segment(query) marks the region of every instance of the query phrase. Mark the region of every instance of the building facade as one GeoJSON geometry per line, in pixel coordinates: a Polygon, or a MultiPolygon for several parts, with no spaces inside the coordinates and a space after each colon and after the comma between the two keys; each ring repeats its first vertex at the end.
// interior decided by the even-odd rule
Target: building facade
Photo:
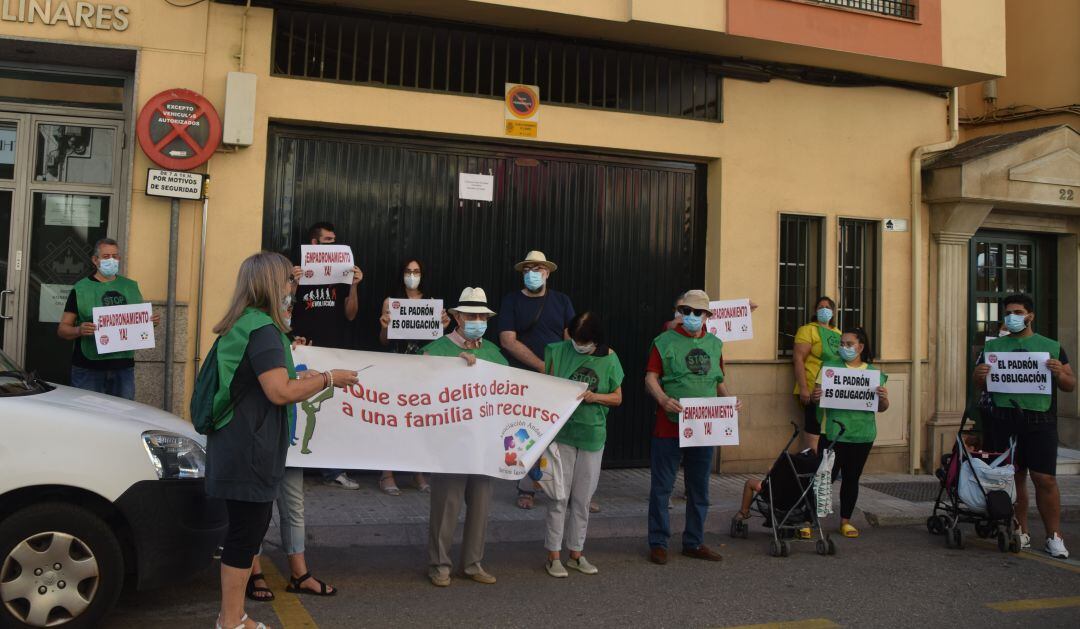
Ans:
{"type": "MultiPolygon", "coordinates": [[[[541,249],[560,264],[552,285],[570,295],[577,308],[601,311],[627,371],[626,404],[611,416],[608,465],[645,465],[653,409],[641,386],[647,349],[681,291],[702,286],[715,298],[751,297],[757,304],[754,339],[726,345],[730,387],[744,399],[741,446],[723,449],[721,468],[730,471],[762,470],[772,461],[799,415],[792,393],[792,336],[820,293],[838,298],[842,322],[870,328],[878,362],[889,375],[892,408],[882,415],[871,467],[878,470],[928,469],[937,444],[964,407],[941,378],[967,362],[970,297],[955,273],[968,274],[968,242],[943,205],[969,203],[940,187],[945,162],[922,164],[923,152],[952,147],[950,90],[1006,75],[1005,0],[424,0],[275,3],[129,1],[119,4],[3,0],[0,16],[0,222],[11,225],[0,236],[3,350],[51,378],[64,381],[70,348],[55,337],[55,318],[68,286],[88,272],[91,243],[106,234],[122,241],[124,269],[156,303],[167,299],[170,202],[145,195],[146,170],[154,166],[134,141],[135,116],[151,96],[170,88],[187,88],[207,96],[224,118],[250,122],[251,138],[230,135],[201,171],[212,179],[207,200],[180,204],[173,409],[181,413],[242,259],[262,247],[291,253],[310,222],[331,220],[365,272],[353,346],[373,349],[378,306],[392,288],[402,256],[423,258],[436,295],[452,299],[463,285],[481,285],[495,298],[520,285],[510,266],[530,249],[541,249]],[[540,87],[537,138],[507,136],[503,95],[507,82],[540,87]],[[460,172],[494,175],[493,202],[462,201],[456,188],[460,172]]],[[[1058,271],[1056,335],[1076,347],[1076,200],[1048,224],[1044,205],[1033,214],[1056,240],[1038,249],[1058,271]]],[[[138,397],[161,405],[164,354],[156,349],[138,356],[138,397]]],[[[1062,414],[1076,416],[1076,399],[1062,397],[1062,414]]]]}

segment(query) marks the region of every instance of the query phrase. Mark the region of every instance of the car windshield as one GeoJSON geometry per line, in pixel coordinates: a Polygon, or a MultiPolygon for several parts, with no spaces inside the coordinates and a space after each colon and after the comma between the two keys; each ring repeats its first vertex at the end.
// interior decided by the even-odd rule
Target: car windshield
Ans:
{"type": "Polygon", "coordinates": [[[50,386],[36,378],[33,374],[25,372],[17,363],[0,350],[0,397],[26,395],[40,393],[51,390],[50,386]]]}

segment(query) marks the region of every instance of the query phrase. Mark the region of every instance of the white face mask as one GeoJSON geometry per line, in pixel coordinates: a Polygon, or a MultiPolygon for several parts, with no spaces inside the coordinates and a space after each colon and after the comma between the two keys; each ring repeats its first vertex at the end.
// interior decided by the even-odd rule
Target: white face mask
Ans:
{"type": "Polygon", "coordinates": [[[420,283],[421,277],[420,275],[405,274],[403,277],[404,284],[408,290],[413,290],[417,289],[420,283]]]}
{"type": "Polygon", "coordinates": [[[588,355],[593,353],[596,349],[596,343],[590,343],[581,345],[572,339],[571,340],[572,344],[576,352],[580,354],[588,355]]]}

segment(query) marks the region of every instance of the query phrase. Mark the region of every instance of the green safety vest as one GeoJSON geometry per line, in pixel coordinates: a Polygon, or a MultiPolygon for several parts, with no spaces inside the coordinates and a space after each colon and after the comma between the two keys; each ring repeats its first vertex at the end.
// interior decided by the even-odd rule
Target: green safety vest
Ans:
{"type": "MultiPolygon", "coordinates": [[[[829,408],[823,408],[819,406],[816,411],[818,419],[825,431],[826,438],[831,441],[837,441],[845,443],[873,443],[876,439],[877,434],[876,423],[876,414],[872,411],[829,408]],[[837,439],[840,429],[836,422],[844,423],[845,433],[837,439]]],[[[841,360],[827,361],[822,364],[822,369],[827,367],[850,368],[841,360]]],[[[887,374],[881,373],[880,386],[884,386],[888,378],[887,374]]],[[[880,371],[877,367],[871,364],[866,364],[866,369],[880,371]]]]}
{"type": "MultiPolygon", "coordinates": [[[[92,312],[94,307],[112,306],[143,303],[143,299],[136,281],[117,275],[111,282],[97,282],[87,277],[78,281],[74,286],[78,309],[76,326],[86,322],[93,322],[92,312]],[[108,293],[117,293],[121,299],[112,296],[106,297],[108,293]]],[[[98,355],[94,336],[83,336],[78,341],[81,345],[82,353],[90,360],[134,359],[134,351],[116,352],[103,355],[98,355]]]]}
{"type": "MultiPolygon", "coordinates": [[[[219,429],[231,421],[233,416],[234,404],[231,399],[231,385],[236,372],[244,356],[252,332],[268,325],[275,325],[273,320],[266,312],[249,306],[240,317],[224,335],[220,336],[216,344],[218,379],[218,388],[214,395],[213,406],[214,430],[219,429]]],[[[294,379],[296,374],[290,341],[284,333],[280,333],[289,378],[294,379]]],[[[287,406],[289,414],[295,413],[295,406],[291,404],[287,406]]],[[[259,386],[258,381],[252,386],[259,386]]]]}
{"type": "Polygon", "coordinates": [[[483,341],[478,349],[467,349],[459,347],[448,338],[444,336],[428,344],[422,348],[422,353],[434,356],[457,357],[463,352],[471,353],[479,359],[505,366],[508,366],[508,362],[497,345],[490,341],[483,341]]]}
{"type": "MultiPolygon", "coordinates": [[[[699,337],[688,337],[674,329],[665,332],[654,339],[653,344],[662,359],[664,372],[659,381],[666,395],[674,399],[688,398],[717,397],[717,384],[724,382],[724,374],[720,367],[723,346],[723,342],[714,335],[706,333],[699,337]]],[[[668,412],[668,420],[678,423],[678,414],[668,412]]]]}
{"type": "MultiPolygon", "coordinates": [[[[994,339],[987,342],[984,348],[984,356],[991,352],[1047,352],[1052,359],[1059,359],[1061,346],[1059,342],[1038,334],[1034,334],[1025,338],[1010,335],[994,339]]],[[[1053,388],[1049,395],[1035,394],[1005,393],[991,393],[994,407],[1009,409],[1014,408],[1013,401],[1017,403],[1021,409],[1037,412],[1048,412],[1053,404],[1053,388]]]]}

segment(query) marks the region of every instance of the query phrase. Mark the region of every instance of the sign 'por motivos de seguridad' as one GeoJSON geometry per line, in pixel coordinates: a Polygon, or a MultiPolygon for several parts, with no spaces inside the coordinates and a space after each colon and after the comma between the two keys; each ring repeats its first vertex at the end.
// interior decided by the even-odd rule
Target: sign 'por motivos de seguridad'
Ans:
{"type": "Polygon", "coordinates": [[[68,0],[0,0],[0,20],[33,24],[38,23],[50,26],[65,24],[70,27],[103,30],[125,31],[129,26],[130,7],[124,5],[86,2],[84,1],[72,2],[68,0]]]}

